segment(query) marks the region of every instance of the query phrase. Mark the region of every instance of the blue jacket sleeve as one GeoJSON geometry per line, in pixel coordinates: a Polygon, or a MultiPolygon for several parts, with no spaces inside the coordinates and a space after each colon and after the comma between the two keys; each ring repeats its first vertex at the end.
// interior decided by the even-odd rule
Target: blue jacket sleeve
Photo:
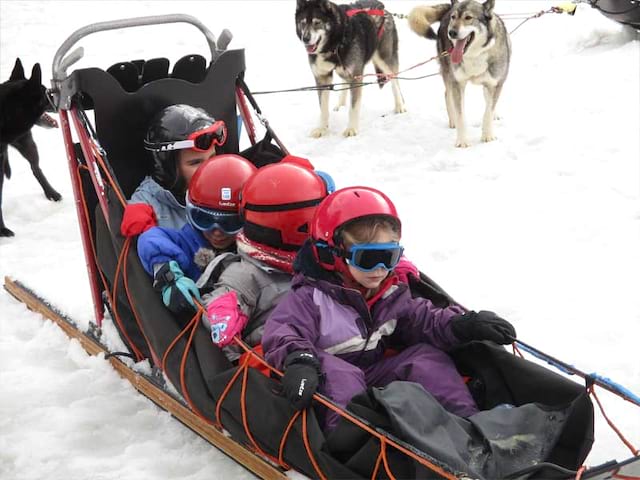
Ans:
{"type": "Polygon", "coordinates": [[[463,309],[455,305],[445,308],[436,307],[430,300],[423,298],[412,298],[408,290],[401,299],[406,311],[401,314],[394,335],[398,336],[403,344],[408,345],[425,342],[430,344],[442,350],[448,350],[460,344],[460,342],[451,330],[451,318],[456,315],[464,313],[463,309]]]}
{"type": "Polygon", "coordinates": [[[282,369],[287,355],[295,351],[306,351],[318,356],[315,345],[318,337],[318,324],[319,312],[313,301],[313,287],[303,287],[291,291],[282,299],[272,312],[266,322],[262,342],[265,358],[269,363],[278,369],[282,369]]]}
{"type": "Polygon", "coordinates": [[[193,253],[184,240],[181,230],[176,230],[159,227],[153,227],[148,230],[139,236],[137,246],[139,258],[145,270],[152,276],[154,265],[165,263],[173,260],[177,262],[181,269],[188,275],[193,262],[193,253]]]}

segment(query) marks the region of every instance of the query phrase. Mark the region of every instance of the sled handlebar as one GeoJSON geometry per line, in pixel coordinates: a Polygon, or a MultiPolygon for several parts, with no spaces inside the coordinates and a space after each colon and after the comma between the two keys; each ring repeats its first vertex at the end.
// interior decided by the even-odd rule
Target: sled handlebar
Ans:
{"type": "Polygon", "coordinates": [[[188,23],[199,29],[205,37],[211,52],[211,58],[212,64],[226,47],[232,35],[227,29],[222,32],[220,38],[220,45],[217,44],[215,35],[199,20],[192,16],[184,14],[167,14],[169,15],[149,16],[101,22],[88,25],[77,30],[68,37],[58,49],[54,57],[52,65],[52,82],[55,84],[65,79],[67,75],[66,71],[68,67],[82,58],[84,51],[81,47],[73,51],[69,56],[65,57],[70,49],[81,39],[93,33],[126,28],[174,23],[188,23]]]}

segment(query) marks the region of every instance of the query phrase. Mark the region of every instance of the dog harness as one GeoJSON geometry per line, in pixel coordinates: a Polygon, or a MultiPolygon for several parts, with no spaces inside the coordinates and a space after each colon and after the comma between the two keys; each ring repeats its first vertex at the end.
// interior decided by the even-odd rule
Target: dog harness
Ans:
{"type": "MultiPolygon", "coordinates": [[[[346,14],[348,17],[352,17],[357,14],[364,13],[370,16],[380,16],[384,17],[386,11],[379,9],[358,8],[360,9],[351,9],[346,11],[346,14]]],[[[377,37],[379,41],[384,33],[384,19],[378,29],[377,37]]]]}

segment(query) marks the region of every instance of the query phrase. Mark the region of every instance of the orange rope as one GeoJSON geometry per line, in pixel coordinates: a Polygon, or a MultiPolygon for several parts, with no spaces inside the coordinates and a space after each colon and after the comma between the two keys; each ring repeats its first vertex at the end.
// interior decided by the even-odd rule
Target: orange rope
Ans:
{"type": "Polygon", "coordinates": [[[289,422],[281,439],[279,450],[278,459],[280,464],[285,465],[284,456],[284,449],[291,430],[295,422],[300,416],[300,412],[298,409],[294,414],[289,422]]]}
{"type": "Polygon", "coordinates": [[[265,452],[263,450],[253,436],[249,428],[246,401],[246,389],[249,369],[248,367],[248,363],[245,362],[245,366],[243,368],[243,376],[241,388],[241,395],[240,399],[241,407],[241,413],[244,429],[247,437],[256,451],[257,452],[264,457],[277,464],[280,463],[278,458],[276,458],[265,452]]]}
{"type": "Polygon", "coordinates": [[[204,416],[204,415],[193,403],[188,392],[188,389],[185,382],[185,377],[186,363],[195,332],[197,331],[201,314],[204,311],[199,307],[194,316],[187,326],[188,329],[192,325],[191,333],[185,347],[182,357],[180,367],[180,382],[183,395],[189,407],[193,410],[195,414],[208,424],[212,424],[213,422],[204,416]]]}
{"type": "Polygon", "coordinates": [[[520,350],[515,342],[514,342],[511,344],[513,353],[515,355],[517,354],[520,358],[524,358],[524,356],[520,350]]]}
{"type": "MultiPolygon", "coordinates": [[[[441,467],[424,458],[417,455],[405,447],[386,437],[364,423],[346,411],[333,405],[333,404],[316,394],[313,398],[319,403],[338,414],[379,440],[384,441],[389,445],[431,470],[448,480],[458,480],[458,476],[445,470],[441,467]]],[[[257,359],[262,364],[272,372],[281,377],[284,374],[266,362],[263,358],[258,355],[241,340],[236,336],[234,340],[243,350],[249,353],[257,359]]],[[[303,425],[303,429],[306,429],[306,425],[303,425]]],[[[303,412],[303,420],[305,413],[303,412]]]]}
{"type": "Polygon", "coordinates": [[[618,436],[623,443],[627,446],[634,456],[638,456],[640,453],[640,451],[633,446],[624,436],[621,432],[613,423],[606,414],[602,405],[600,401],[595,392],[594,385],[590,385],[588,388],[589,395],[590,393],[596,401],[603,416],[609,425],[618,436]]]}
{"type": "MultiPolygon", "coordinates": [[[[135,356],[135,362],[143,360],[144,356],[139,350],[129,336],[123,324],[120,316],[117,310],[117,302],[114,302],[114,298],[117,298],[117,282],[118,284],[117,270],[114,280],[113,293],[109,291],[108,284],[101,269],[98,267],[97,256],[94,244],[93,234],[90,227],[88,231],[93,259],[102,281],[104,290],[111,305],[113,310],[113,320],[116,322],[131,348],[135,356]]],[[[80,193],[82,197],[81,203],[87,224],[91,225],[88,209],[85,201],[85,196],[80,175],[78,171],[78,181],[80,193]]],[[[85,165],[78,164],[78,170],[83,169],[88,171],[88,167],[85,165]]],[[[120,257],[117,264],[120,265],[120,257]]]]}
{"type": "Polygon", "coordinates": [[[307,411],[306,409],[302,411],[302,420],[303,440],[309,459],[320,480],[327,480],[327,479],[320,468],[313,454],[308,437],[307,426],[307,411]]]}
{"type": "Polygon", "coordinates": [[[381,454],[385,470],[390,480],[395,480],[395,476],[392,473],[390,467],[388,463],[388,459],[386,453],[386,443],[387,445],[386,439],[385,439],[381,441],[381,454]]]}
{"type": "MultiPolygon", "coordinates": [[[[125,292],[135,320],[139,328],[152,355],[152,360],[156,366],[160,366],[159,357],[153,348],[151,343],[146,335],[133,301],[128,285],[128,263],[125,259],[124,266],[123,276],[125,292]]],[[[123,248],[126,248],[125,258],[128,257],[131,241],[129,236],[125,241],[123,248]]]]}
{"type": "Polygon", "coordinates": [[[581,480],[583,473],[586,471],[587,467],[583,465],[578,470],[575,477],[575,480],[581,480]]]}
{"type": "Polygon", "coordinates": [[[166,371],[166,363],[169,355],[171,351],[175,346],[180,339],[188,330],[189,326],[192,322],[189,322],[180,333],[176,336],[167,349],[164,354],[162,360],[162,367],[161,367],[163,371],[166,371]]]}
{"type": "Polygon", "coordinates": [[[126,199],[122,195],[116,183],[113,179],[108,168],[106,166],[103,158],[94,142],[91,142],[92,152],[94,155],[95,160],[96,160],[102,169],[103,173],[108,179],[112,189],[118,198],[122,206],[125,207],[127,203],[126,199]]]}
{"type": "Polygon", "coordinates": [[[640,476],[636,476],[622,475],[615,473],[612,476],[612,478],[620,480],[640,480],[640,476]]]}
{"type": "Polygon", "coordinates": [[[382,447],[382,441],[380,451],[377,457],[373,472],[372,471],[371,480],[375,480],[377,477],[380,466],[382,459],[382,452],[383,454],[382,447]]]}
{"type": "Polygon", "coordinates": [[[247,365],[250,357],[248,355],[244,360],[243,365],[239,366],[236,372],[227,384],[220,397],[216,405],[216,425],[219,429],[223,429],[223,425],[221,421],[221,416],[220,414],[223,402],[235,382],[244,369],[247,365]]]}

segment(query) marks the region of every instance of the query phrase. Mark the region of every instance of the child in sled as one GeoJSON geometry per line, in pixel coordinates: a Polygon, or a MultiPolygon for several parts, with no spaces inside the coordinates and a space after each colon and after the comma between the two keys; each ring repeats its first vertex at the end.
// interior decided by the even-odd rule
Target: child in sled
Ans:
{"type": "Polygon", "coordinates": [[[216,148],[225,144],[227,136],[227,130],[224,121],[217,121],[203,109],[183,104],[169,106],[160,111],[151,121],[144,140],[145,149],[152,153],[154,168],[153,175],[145,177],[133,194],[125,210],[121,227],[122,234],[126,236],[137,235],[156,225],[167,228],[180,229],[186,224],[185,199],[188,184],[198,167],[206,160],[216,155],[216,148]]]}
{"type": "Polygon", "coordinates": [[[239,213],[240,193],[244,184],[258,170],[250,162],[236,155],[226,154],[205,161],[197,170],[191,179],[185,200],[187,223],[179,230],[161,227],[152,227],[139,236],[137,245],[139,257],[144,268],[154,279],[154,288],[161,292],[164,304],[175,313],[192,310],[194,306],[193,297],[200,299],[199,292],[195,283],[211,258],[227,252],[235,253],[235,237],[242,228],[243,222],[239,213]]]}
{"type": "MultiPolygon", "coordinates": [[[[502,344],[511,343],[516,334],[512,325],[491,312],[466,312],[456,306],[437,308],[428,299],[412,297],[407,285],[398,282],[394,270],[404,252],[400,244],[401,223],[393,203],[382,192],[366,187],[351,187],[339,190],[326,198],[318,208],[310,228],[311,240],[300,252],[296,261],[297,274],[293,279],[291,290],[276,307],[266,323],[262,343],[266,360],[275,367],[284,370],[282,381],[283,393],[297,409],[307,408],[316,389],[344,408],[355,395],[372,386],[384,386],[397,379],[419,383],[450,412],[467,418],[479,410],[446,350],[472,340],[490,340],[502,344]],[[400,351],[395,356],[385,357],[387,346],[400,351]]],[[[340,416],[331,410],[325,418],[325,427],[333,430],[340,416]]]]}
{"type": "Polygon", "coordinates": [[[229,264],[212,283],[213,291],[202,296],[208,311],[202,321],[211,329],[213,342],[224,349],[226,356],[233,361],[239,357],[238,348],[230,345],[234,336],[242,332],[243,339],[252,347],[260,343],[265,320],[273,308],[289,289],[293,271],[293,263],[296,253],[308,237],[309,225],[318,204],[333,190],[332,181],[327,174],[317,172],[293,162],[285,161],[275,164],[264,166],[245,184],[242,195],[241,210],[244,217],[244,229],[235,238],[240,261],[229,264]]]}

